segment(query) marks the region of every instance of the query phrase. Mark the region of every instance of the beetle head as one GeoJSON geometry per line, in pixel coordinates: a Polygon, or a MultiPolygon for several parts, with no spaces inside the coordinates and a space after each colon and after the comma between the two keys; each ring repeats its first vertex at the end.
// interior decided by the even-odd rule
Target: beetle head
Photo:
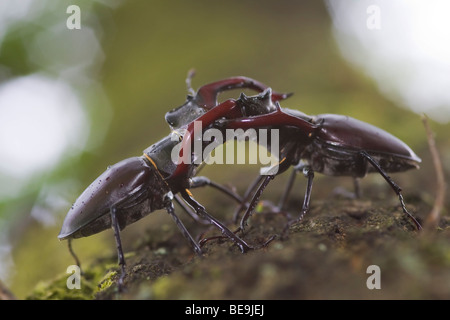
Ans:
{"type": "Polygon", "coordinates": [[[236,103],[240,106],[243,116],[253,116],[270,113],[276,111],[277,107],[272,100],[272,92],[271,88],[268,88],[259,94],[251,96],[248,96],[242,93],[236,103]]]}
{"type": "Polygon", "coordinates": [[[184,104],[176,108],[169,111],[165,115],[165,119],[172,129],[177,129],[182,127],[188,124],[196,119],[208,111],[199,105],[194,97],[188,94],[187,100],[184,104]]]}

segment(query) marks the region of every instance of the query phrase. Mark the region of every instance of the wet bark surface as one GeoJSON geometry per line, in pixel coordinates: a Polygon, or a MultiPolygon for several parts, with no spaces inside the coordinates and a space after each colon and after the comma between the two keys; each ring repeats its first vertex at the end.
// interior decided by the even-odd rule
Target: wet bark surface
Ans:
{"type": "MultiPolygon", "coordinates": [[[[428,235],[419,235],[408,219],[395,207],[381,207],[379,203],[367,201],[330,201],[316,204],[309,219],[292,226],[286,239],[278,238],[265,247],[243,254],[228,240],[212,240],[204,246],[205,255],[201,258],[193,256],[189,250],[179,244],[182,239],[174,235],[168,241],[157,246],[149,243],[143,245],[130,260],[129,274],[126,281],[127,290],[121,297],[126,298],[185,299],[340,299],[382,298],[386,299],[449,298],[450,268],[449,221],[443,220],[438,231],[428,235]],[[369,289],[366,282],[373,272],[367,269],[372,265],[379,266],[381,289],[369,289]]],[[[252,244],[260,245],[284,226],[285,218],[276,214],[261,213],[255,216],[243,239],[252,244]]],[[[115,287],[97,294],[96,299],[113,298],[115,287]]]]}
{"type": "MultiPolygon", "coordinates": [[[[258,248],[246,253],[241,253],[238,247],[229,240],[221,237],[220,232],[208,226],[196,228],[197,236],[210,239],[203,244],[203,256],[196,256],[174,224],[167,223],[153,227],[138,238],[126,252],[127,272],[122,293],[118,292],[117,281],[120,275],[115,256],[99,258],[95,263],[86,267],[82,278],[83,290],[66,290],[67,274],[45,286],[37,289],[28,297],[35,299],[236,299],[450,299],[450,219],[444,216],[435,230],[418,232],[410,219],[403,213],[395,195],[388,193],[384,197],[369,198],[375,194],[370,189],[362,199],[351,199],[334,194],[321,199],[317,196],[304,220],[291,226],[285,237],[280,237],[287,221],[287,215],[272,210],[270,206],[259,205],[244,233],[238,233],[246,242],[258,248]],[[374,277],[373,264],[378,268],[378,279],[374,277]],[[274,235],[278,236],[264,247],[265,242],[274,235]]],[[[408,208],[422,222],[431,206],[421,192],[408,190],[408,194],[405,198],[408,208]]],[[[301,206],[301,199],[293,197],[287,207],[293,216],[301,206]]],[[[223,218],[231,229],[235,228],[229,218],[223,218]]],[[[234,210],[234,206],[224,207],[223,211],[234,210]]]]}
{"type": "MultiPolygon", "coordinates": [[[[196,240],[209,239],[202,243],[203,256],[196,255],[170,217],[163,211],[153,214],[156,220],[142,220],[122,231],[126,263],[126,273],[122,292],[118,291],[119,268],[116,254],[102,254],[88,264],[82,265],[81,290],[67,289],[68,274],[62,274],[49,281],[40,283],[29,295],[28,299],[450,299],[450,225],[448,188],[438,226],[417,231],[413,222],[402,210],[398,197],[381,177],[373,174],[360,181],[362,195],[357,199],[352,192],[352,180],[348,178],[336,178],[317,175],[314,184],[310,209],[302,221],[292,224],[287,232],[283,233],[287,221],[300,215],[306,181],[299,177],[282,213],[274,210],[287,181],[288,173],[277,177],[267,188],[243,232],[236,233],[255,249],[243,254],[231,240],[223,237],[218,229],[189,220],[180,208],[176,207],[177,213],[196,240]]],[[[403,194],[407,209],[423,224],[432,209],[437,188],[432,161],[425,151],[421,169],[393,175],[393,179],[403,188],[403,194]]],[[[194,195],[208,211],[234,231],[240,225],[231,219],[238,205],[215,190],[203,188],[193,190],[194,195]]],[[[250,172],[230,171],[226,180],[231,180],[238,193],[242,194],[255,176],[250,172]]]]}

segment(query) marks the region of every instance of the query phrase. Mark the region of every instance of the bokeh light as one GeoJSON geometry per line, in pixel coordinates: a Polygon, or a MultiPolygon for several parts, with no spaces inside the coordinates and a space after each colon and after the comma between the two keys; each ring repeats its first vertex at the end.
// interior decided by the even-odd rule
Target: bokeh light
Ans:
{"type": "Polygon", "coordinates": [[[403,1],[377,0],[352,1],[344,0],[328,0],[327,4],[334,24],[334,36],[343,55],[349,62],[365,72],[376,81],[381,92],[392,100],[420,114],[425,113],[436,121],[446,124],[450,119],[450,21],[447,16],[450,11],[450,2],[443,0],[423,1],[419,0],[403,1]]]}
{"type": "Polygon", "coordinates": [[[9,81],[0,86],[0,173],[7,182],[0,186],[0,197],[14,196],[19,193],[24,184],[26,185],[32,176],[40,172],[52,170],[54,166],[58,164],[61,158],[80,151],[84,146],[89,133],[89,122],[82,110],[79,99],[70,87],[62,82],[39,75],[31,75],[9,81]]]}

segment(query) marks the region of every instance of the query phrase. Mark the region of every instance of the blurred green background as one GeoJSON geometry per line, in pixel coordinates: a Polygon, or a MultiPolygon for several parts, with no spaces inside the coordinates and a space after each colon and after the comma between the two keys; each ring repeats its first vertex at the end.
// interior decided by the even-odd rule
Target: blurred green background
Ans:
{"type": "MultiPolygon", "coordinates": [[[[69,87],[83,116],[65,119],[64,128],[74,127],[72,144],[66,144],[57,161],[40,171],[35,171],[11,192],[0,195],[1,278],[19,298],[24,298],[35,285],[65,271],[72,262],[65,243],[58,242],[57,236],[65,214],[80,193],[108,166],[128,157],[139,155],[147,147],[170,132],[163,115],[169,110],[182,104],[187,94],[185,80],[188,69],[195,68],[197,72],[193,82],[194,89],[206,83],[232,76],[241,75],[254,78],[281,92],[294,92],[293,96],[283,103],[283,107],[298,109],[308,114],[331,113],[345,114],[373,124],[387,130],[406,142],[422,157],[427,153],[426,139],[419,115],[383,95],[374,81],[364,71],[353,66],[342,57],[334,36],[333,24],[325,2],[313,1],[75,1],[22,1],[22,11],[11,5],[0,9],[9,10],[11,24],[0,24],[0,85],[36,74],[69,87]],[[65,11],[74,3],[81,9],[81,29],[68,30],[66,23],[71,14],[65,11]]],[[[82,260],[88,263],[100,255],[115,254],[113,234],[109,231],[73,243],[82,260]]],[[[247,170],[244,165],[220,170],[213,167],[205,169],[205,175],[222,182],[231,182],[241,190],[250,182],[241,175],[247,170]]],[[[448,125],[432,122],[444,160],[450,158],[447,139],[448,125]]],[[[15,177],[4,171],[0,174],[4,190],[14,183],[15,177]]],[[[34,157],[26,143],[19,146],[27,163],[32,164],[34,157]]],[[[141,228],[157,226],[158,220],[149,217],[139,222],[141,228]]],[[[64,115],[68,107],[62,102],[59,107],[64,115]]],[[[16,106],[0,104],[0,110],[16,106]]],[[[47,141],[42,141],[38,149],[43,149],[47,141]]],[[[19,121],[31,115],[23,114],[19,121]]]]}

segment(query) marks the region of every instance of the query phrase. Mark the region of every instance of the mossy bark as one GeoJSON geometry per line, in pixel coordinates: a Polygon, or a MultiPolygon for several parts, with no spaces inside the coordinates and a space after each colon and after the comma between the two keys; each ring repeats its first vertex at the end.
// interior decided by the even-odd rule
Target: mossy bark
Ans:
{"type": "MultiPolygon", "coordinates": [[[[38,288],[28,297],[35,299],[266,299],[450,299],[450,219],[443,217],[438,228],[430,232],[417,232],[413,224],[397,205],[387,205],[385,200],[351,200],[333,197],[325,200],[313,202],[311,210],[302,222],[292,225],[286,238],[277,238],[265,246],[244,254],[229,240],[213,237],[219,235],[213,228],[204,235],[212,239],[204,244],[204,257],[195,256],[175,227],[167,225],[152,230],[127,255],[127,273],[122,294],[117,292],[118,269],[115,257],[96,261],[82,278],[82,290],[68,290],[65,283],[67,274],[54,281],[38,288]],[[369,289],[367,285],[371,264],[380,267],[380,289],[369,289]]],[[[260,246],[273,235],[281,233],[286,222],[286,216],[263,209],[252,216],[250,225],[242,236],[249,244],[260,246]]],[[[411,198],[408,203],[410,210],[416,212],[422,200],[411,198]]],[[[298,206],[298,202],[290,203],[290,208],[298,206]]]]}

